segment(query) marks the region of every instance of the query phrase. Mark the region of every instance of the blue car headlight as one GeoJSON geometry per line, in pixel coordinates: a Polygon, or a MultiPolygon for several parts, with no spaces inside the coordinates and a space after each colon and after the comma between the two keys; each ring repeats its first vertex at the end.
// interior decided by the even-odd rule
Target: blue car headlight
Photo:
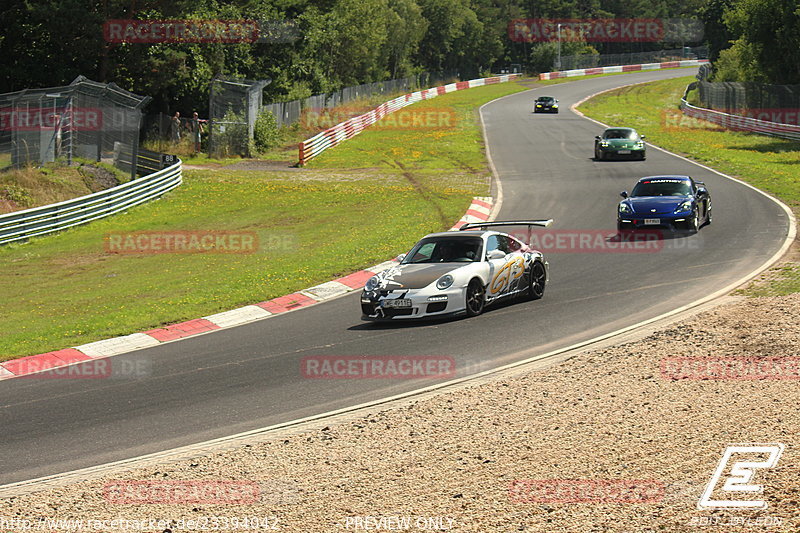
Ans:
{"type": "Polygon", "coordinates": [[[619,213],[626,214],[633,213],[632,209],[628,204],[623,202],[619,204],[619,213]]]}
{"type": "Polygon", "coordinates": [[[693,207],[692,205],[692,201],[691,200],[687,200],[683,202],[675,209],[674,214],[682,213],[691,211],[693,207]]]}
{"type": "Polygon", "coordinates": [[[453,284],[454,280],[453,276],[449,274],[445,274],[445,275],[438,279],[436,283],[436,287],[440,290],[444,290],[448,288],[453,284]]]}
{"type": "Polygon", "coordinates": [[[372,276],[374,277],[369,278],[366,283],[364,289],[369,292],[373,291],[377,288],[379,284],[379,280],[377,276],[372,276]]]}

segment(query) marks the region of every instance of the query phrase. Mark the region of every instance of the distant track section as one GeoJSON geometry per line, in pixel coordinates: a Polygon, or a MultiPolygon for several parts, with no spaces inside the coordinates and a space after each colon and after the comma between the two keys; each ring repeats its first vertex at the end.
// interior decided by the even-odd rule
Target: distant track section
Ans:
{"type": "Polygon", "coordinates": [[[414,103],[430,99],[442,94],[491,84],[507,82],[521,76],[519,73],[469,80],[426,89],[403,95],[387,102],[364,114],[351,118],[317,134],[299,144],[299,157],[298,164],[301,166],[324,151],[340,143],[357,135],[367,127],[375,123],[385,116],[414,103]]]}
{"type": "Polygon", "coordinates": [[[697,66],[708,62],[707,58],[698,60],[690,60],[655,63],[625,65],[621,65],[580,69],[542,73],[538,75],[540,80],[549,80],[570,77],[575,77],[604,74],[612,73],[631,72],[697,66]]]}

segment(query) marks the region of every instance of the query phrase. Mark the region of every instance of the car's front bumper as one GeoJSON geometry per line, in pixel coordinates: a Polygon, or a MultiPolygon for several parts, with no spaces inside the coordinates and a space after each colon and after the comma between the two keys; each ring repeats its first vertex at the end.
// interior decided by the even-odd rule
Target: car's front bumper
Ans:
{"type": "Polygon", "coordinates": [[[541,112],[558,113],[558,107],[534,107],[533,111],[536,112],[534,113],[541,112]]]}
{"type": "Polygon", "coordinates": [[[362,292],[360,300],[363,320],[374,321],[411,320],[425,318],[443,317],[460,315],[465,313],[466,287],[451,287],[445,290],[432,289],[412,289],[388,291],[362,292]],[[388,306],[383,302],[397,299],[407,299],[412,301],[410,307],[396,308],[388,306]]]}
{"type": "Polygon", "coordinates": [[[626,148],[604,147],[598,145],[597,149],[606,157],[629,158],[638,158],[644,156],[646,153],[646,148],[626,148]]]}
{"type": "Polygon", "coordinates": [[[665,227],[672,229],[677,229],[686,226],[692,218],[692,212],[677,214],[654,214],[646,216],[642,213],[628,214],[624,214],[618,213],[617,224],[630,229],[641,229],[665,227]]]}

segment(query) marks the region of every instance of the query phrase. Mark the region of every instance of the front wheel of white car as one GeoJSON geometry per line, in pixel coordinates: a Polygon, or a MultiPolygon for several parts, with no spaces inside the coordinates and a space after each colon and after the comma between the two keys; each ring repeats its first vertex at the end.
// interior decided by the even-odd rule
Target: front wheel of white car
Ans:
{"type": "Polygon", "coordinates": [[[481,314],[485,305],[485,289],[482,282],[476,278],[471,281],[468,286],[466,292],[466,298],[465,305],[467,316],[472,317],[481,314]]]}
{"type": "Polygon", "coordinates": [[[544,265],[539,261],[535,261],[531,267],[531,269],[528,275],[528,291],[527,295],[530,300],[537,300],[542,298],[545,290],[546,278],[546,271],[544,265]]]}

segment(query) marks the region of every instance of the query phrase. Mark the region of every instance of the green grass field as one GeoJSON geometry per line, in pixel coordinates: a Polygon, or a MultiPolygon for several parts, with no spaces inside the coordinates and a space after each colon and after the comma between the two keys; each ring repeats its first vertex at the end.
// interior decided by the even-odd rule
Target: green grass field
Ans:
{"type": "MultiPolygon", "coordinates": [[[[709,123],[684,117],[677,107],[685,88],[695,78],[686,77],[627,87],[604,93],[584,103],[580,108],[586,115],[610,125],[622,125],[634,127],[647,136],[649,142],[702,163],[747,182],[779,198],[791,208],[797,216],[800,212],[800,142],[740,132],[728,131],[709,123]]],[[[786,294],[800,291],[800,269],[797,264],[789,263],[774,267],[762,281],[755,283],[743,293],[757,296],[786,294]]]]}
{"type": "Polygon", "coordinates": [[[102,221],[22,244],[0,247],[0,294],[4,295],[0,317],[0,358],[6,359],[63,348],[194,318],[287,294],[386,260],[404,251],[425,233],[449,228],[464,212],[473,196],[489,194],[489,182],[477,113],[480,104],[527,88],[513,82],[439,96],[426,104],[444,108],[451,105],[458,117],[457,130],[435,129],[421,133],[375,128],[323,154],[306,169],[283,172],[238,171],[227,169],[185,171],[183,185],[159,200],[102,221]],[[261,245],[251,254],[108,254],[103,239],[111,233],[142,231],[229,231],[256,232],[261,245]]]}

